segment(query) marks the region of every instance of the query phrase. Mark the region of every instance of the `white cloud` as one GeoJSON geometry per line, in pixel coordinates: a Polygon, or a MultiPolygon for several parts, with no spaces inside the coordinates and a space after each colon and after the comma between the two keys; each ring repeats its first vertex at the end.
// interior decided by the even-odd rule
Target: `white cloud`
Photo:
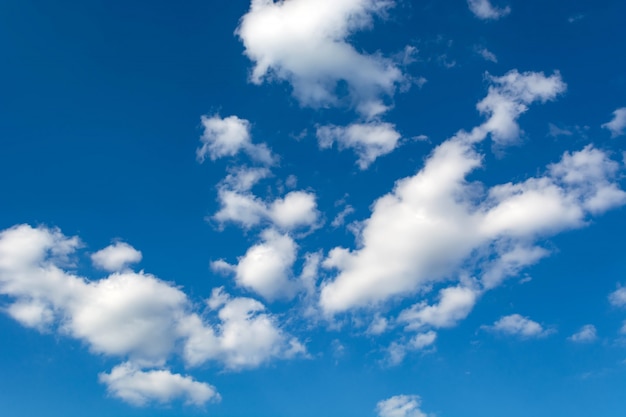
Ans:
{"type": "Polygon", "coordinates": [[[115,243],[91,255],[91,258],[94,265],[99,268],[111,272],[121,271],[132,264],[140,262],[142,258],[142,253],[128,244],[123,242],[115,242],[115,243]]]}
{"type": "Polygon", "coordinates": [[[377,314],[374,318],[367,330],[366,333],[372,335],[379,335],[383,333],[388,329],[389,325],[388,320],[384,317],[377,314]]]}
{"type": "Polygon", "coordinates": [[[217,261],[213,267],[217,270],[230,270],[235,273],[235,282],[241,287],[249,289],[269,300],[273,300],[281,298],[286,299],[292,298],[298,289],[294,280],[290,279],[292,268],[297,256],[297,245],[290,236],[281,234],[272,229],[268,229],[262,233],[263,242],[253,246],[238,261],[237,265],[230,266],[222,261],[217,261]]]}
{"type": "Polygon", "coordinates": [[[234,222],[247,229],[257,226],[264,222],[268,222],[283,230],[291,230],[301,227],[313,227],[317,221],[320,213],[317,209],[316,197],[313,193],[301,191],[293,191],[287,194],[283,198],[279,198],[270,203],[264,201],[242,187],[240,178],[222,183],[218,191],[218,198],[222,208],[212,217],[220,223],[234,222]]]}
{"type": "Polygon", "coordinates": [[[419,396],[411,395],[398,395],[379,402],[376,407],[379,417],[428,417],[425,413],[421,411],[421,399],[419,396]]]}
{"type": "MultiPolygon", "coordinates": [[[[195,366],[211,359],[230,369],[258,366],[274,358],[287,358],[304,353],[304,347],[280,329],[275,318],[264,311],[263,304],[251,299],[222,297],[221,301],[211,300],[218,319],[202,318],[194,312],[194,305],[180,289],[149,274],[129,271],[114,273],[103,279],[90,281],[62,268],[81,245],[79,238],[67,238],[58,230],[20,225],[0,232],[0,293],[12,301],[6,311],[25,326],[58,332],[84,342],[92,352],[129,359],[136,367],[161,367],[181,346],[185,347],[184,359],[188,365],[195,366]],[[191,355],[196,340],[202,334],[213,334],[215,344],[202,344],[202,354],[191,355]]],[[[123,375],[122,381],[146,381],[169,379],[163,374],[140,373],[123,366],[116,375],[123,375]]],[[[176,377],[177,384],[199,388],[176,377]]],[[[143,385],[138,388],[139,392],[146,391],[143,385]]]]}
{"type": "Polygon", "coordinates": [[[434,331],[429,331],[425,333],[420,333],[416,335],[412,338],[410,342],[410,346],[414,349],[420,350],[432,345],[436,340],[438,334],[434,331]]]}
{"type": "Polygon", "coordinates": [[[609,295],[609,300],[612,305],[616,307],[626,307],[626,289],[625,287],[621,287],[609,295]]]}
{"type": "Polygon", "coordinates": [[[315,195],[311,193],[300,191],[294,191],[287,194],[284,198],[275,200],[270,206],[267,214],[274,224],[283,229],[290,230],[302,226],[308,226],[312,225],[317,221],[318,215],[315,195]]]}
{"type": "Polygon", "coordinates": [[[609,122],[602,125],[603,128],[608,129],[611,133],[612,139],[626,134],[626,107],[617,109],[613,113],[613,119],[609,122]]]}
{"type": "Polygon", "coordinates": [[[620,331],[621,333],[626,335],[626,321],[625,321],[620,331]]]}
{"type": "Polygon", "coordinates": [[[275,318],[266,313],[263,304],[250,298],[236,298],[232,299],[220,289],[214,289],[211,299],[207,302],[210,308],[217,311],[221,323],[215,328],[206,325],[199,316],[195,314],[189,315],[181,321],[181,331],[186,339],[184,346],[184,357],[187,363],[193,366],[202,364],[210,360],[216,360],[222,362],[228,369],[235,370],[257,367],[273,358],[289,358],[306,353],[305,347],[293,338],[289,338],[277,327],[275,318]]]}
{"type": "Polygon", "coordinates": [[[440,291],[438,304],[434,305],[429,305],[425,302],[418,303],[400,313],[398,320],[407,324],[407,330],[418,329],[427,326],[431,326],[437,328],[444,328],[453,327],[457,322],[466,318],[473,308],[477,300],[478,294],[474,289],[460,287],[454,287],[446,288],[440,291]]]}
{"type": "Polygon", "coordinates": [[[345,224],[345,218],[351,214],[355,211],[353,207],[350,205],[346,205],[342,211],[338,213],[331,223],[331,227],[337,228],[345,224]]]}
{"type": "Polygon", "coordinates": [[[484,191],[481,183],[467,183],[466,176],[481,165],[483,157],[475,151],[476,144],[488,136],[512,138],[508,131],[520,114],[522,104],[554,97],[563,87],[558,76],[546,77],[538,73],[520,73],[513,71],[503,77],[491,79],[495,81],[481,107],[490,111],[487,121],[470,132],[462,131],[436,148],[416,175],[397,181],[392,192],[380,198],[373,204],[371,216],[361,223],[361,230],[357,237],[357,249],[336,248],[330,251],[323,264],[326,268],[339,270],[337,276],[324,282],[321,289],[320,305],[326,313],[333,314],[354,308],[372,306],[396,296],[409,296],[435,282],[458,277],[463,267],[483,264],[476,273],[483,278],[483,284],[487,289],[495,286],[509,274],[514,274],[548,253],[532,243],[543,237],[565,230],[583,226],[588,216],[625,203],[626,195],[613,181],[618,165],[610,160],[605,153],[589,146],[578,152],[565,154],[560,162],[549,166],[545,175],[514,184],[508,183],[484,191]],[[502,111],[503,102],[519,106],[515,111],[507,104],[502,111]]]}
{"type": "Polygon", "coordinates": [[[359,158],[357,162],[360,169],[365,170],[379,157],[390,153],[398,147],[401,136],[395,129],[393,124],[376,121],[377,122],[360,123],[352,124],[346,127],[332,126],[333,125],[317,127],[316,137],[317,136],[320,148],[324,149],[332,147],[333,143],[337,142],[340,149],[353,148],[359,158]]]}
{"type": "Polygon", "coordinates": [[[568,338],[571,341],[577,343],[589,343],[594,342],[597,338],[597,328],[593,325],[584,325],[580,330],[568,338]]]}
{"type": "Polygon", "coordinates": [[[373,117],[386,111],[390,106],[383,101],[383,96],[392,96],[398,84],[405,82],[405,77],[394,62],[377,54],[366,54],[358,51],[346,41],[353,33],[371,26],[374,16],[380,16],[395,3],[385,0],[295,0],[275,2],[271,0],[252,0],[250,10],[242,18],[237,33],[244,45],[246,56],[255,63],[250,80],[257,84],[274,79],[289,82],[293,89],[293,94],[303,106],[321,107],[339,105],[342,99],[335,94],[339,82],[346,82],[349,92],[349,98],[359,113],[367,117],[373,117]]]}
{"type": "Polygon", "coordinates": [[[474,15],[480,19],[485,20],[496,20],[501,18],[509,14],[511,10],[509,6],[502,8],[496,7],[492,5],[490,0],[468,0],[468,5],[471,11],[474,15]]]}
{"type": "Polygon", "coordinates": [[[491,62],[496,63],[498,62],[497,58],[495,54],[484,47],[476,47],[476,52],[484,59],[491,62]]]}
{"type": "Polygon", "coordinates": [[[253,144],[251,140],[250,127],[250,121],[234,116],[230,116],[222,119],[218,114],[212,116],[202,116],[201,120],[204,130],[203,134],[201,137],[202,146],[198,148],[196,153],[199,161],[204,161],[207,155],[214,161],[220,158],[237,155],[239,152],[243,151],[249,155],[255,161],[270,165],[274,162],[274,158],[266,144],[253,144]]]}
{"type": "Polygon", "coordinates": [[[497,333],[525,338],[539,338],[544,337],[552,333],[554,331],[545,329],[542,325],[526,317],[524,317],[518,314],[512,314],[514,315],[505,316],[498,320],[491,326],[483,326],[483,328],[497,333]]]}
{"type": "Polygon", "coordinates": [[[566,86],[558,72],[546,77],[542,72],[528,72],[520,73],[516,69],[500,77],[486,76],[491,84],[487,96],[476,105],[478,110],[489,117],[482,127],[490,133],[492,138],[497,145],[508,145],[517,141],[520,134],[520,129],[516,119],[528,110],[528,106],[537,100],[543,103],[554,99],[566,90],[566,86]]]}
{"type": "Polygon", "coordinates": [[[220,396],[212,385],[195,381],[190,377],[172,373],[166,369],[146,371],[141,370],[129,362],[117,366],[109,373],[100,373],[99,378],[100,382],[106,385],[109,394],[135,406],[144,406],[153,402],[162,403],[168,403],[177,399],[182,399],[186,404],[201,406],[210,401],[220,401],[220,396]]]}

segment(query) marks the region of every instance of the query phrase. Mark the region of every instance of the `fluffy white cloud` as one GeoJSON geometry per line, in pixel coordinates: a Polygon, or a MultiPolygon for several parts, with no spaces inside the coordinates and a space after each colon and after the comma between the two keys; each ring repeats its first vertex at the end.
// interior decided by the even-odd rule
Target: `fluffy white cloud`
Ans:
{"type": "Polygon", "coordinates": [[[229,189],[229,183],[222,185],[218,192],[218,196],[221,206],[220,210],[212,217],[220,223],[232,222],[248,229],[264,222],[268,222],[283,230],[290,230],[301,227],[314,226],[319,216],[315,194],[302,191],[293,191],[287,194],[283,198],[279,198],[270,203],[264,201],[250,192],[241,189],[241,185],[237,184],[238,189],[229,189]]]}
{"type": "Polygon", "coordinates": [[[419,396],[411,395],[398,395],[379,402],[376,407],[379,417],[428,417],[425,413],[421,411],[421,399],[419,396]]]}
{"type": "Polygon", "coordinates": [[[92,263],[99,268],[111,272],[121,271],[130,265],[140,262],[142,258],[142,253],[128,244],[123,242],[115,242],[115,243],[91,255],[92,263]]]}
{"type": "Polygon", "coordinates": [[[483,128],[489,132],[494,142],[498,145],[507,145],[517,141],[520,134],[520,129],[516,119],[528,110],[528,106],[536,101],[544,102],[553,100],[566,90],[566,85],[562,80],[559,72],[547,77],[541,72],[528,72],[520,73],[516,69],[500,77],[487,75],[490,85],[487,96],[477,104],[477,109],[483,114],[488,116],[488,120],[483,124],[483,128]]]}
{"type": "Polygon", "coordinates": [[[305,353],[305,347],[293,338],[289,338],[277,327],[275,318],[266,313],[264,305],[255,300],[247,298],[230,298],[221,288],[214,291],[207,304],[211,309],[218,312],[220,323],[216,328],[206,325],[198,315],[194,314],[185,317],[182,322],[181,331],[187,338],[184,347],[184,359],[191,365],[198,365],[210,360],[217,360],[221,362],[229,369],[235,370],[246,368],[256,367],[273,358],[289,358],[305,353]]]}
{"type": "Polygon", "coordinates": [[[625,287],[621,287],[609,295],[609,301],[613,306],[618,307],[625,307],[626,305],[626,289],[625,287]]]}
{"type": "Polygon", "coordinates": [[[577,343],[587,343],[594,342],[597,338],[597,328],[593,325],[585,325],[577,332],[568,338],[571,341],[577,343]]]}
{"type": "Polygon", "coordinates": [[[238,261],[237,265],[230,265],[222,261],[217,261],[212,264],[214,269],[234,272],[237,285],[251,290],[270,300],[281,298],[289,299],[293,297],[297,290],[296,282],[290,279],[292,268],[297,256],[297,245],[290,236],[281,234],[272,229],[268,229],[262,233],[263,242],[253,246],[238,261]]]}
{"type": "Polygon", "coordinates": [[[201,122],[205,131],[201,137],[202,146],[196,150],[197,159],[202,162],[208,155],[213,161],[223,157],[234,156],[242,151],[246,152],[253,160],[270,165],[275,160],[266,144],[253,144],[251,140],[250,127],[250,121],[233,116],[222,118],[218,115],[212,116],[201,116],[201,122]]]}
{"type": "Polygon", "coordinates": [[[498,62],[497,58],[495,54],[484,47],[476,47],[476,52],[484,59],[491,62],[496,63],[498,62]]]}
{"type": "Polygon", "coordinates": [[[362,170],[366,169],[379,157],[390,153],[398,146],[401,136],[396,130],[393,124],[376,121],[377,122],[361,123],[352,124],[346,127],[332,126],[333,125],[317,127],[316,135],[318,139],[319,145],[323,149],[332,147],[333,143],[337,142],[340,149],[353,148],[359,158],[357,163],[362,170]]]}
{"type": "Polygon", "coordinates": [[[476,144],[491,134],[494,140],[513,139],[512,132],[520,132],[515,121],[526,108],[526,104],[552,98],[565,87],[557,75],[547,77],[539,73],[520,73],[513,71],[502,77],[492,77],[494,85],[479,106],[488,116],[487,121],[470,132],[462,131],[436,148],[416,175],[397,181],[392,192],[380,198],[374,203],[371,216],[361,223],[357,249],[336,248],[330,251],[323,264],[326,268],[339,270],[338,275],[326,281],[321,287],[320,304],[325,313],[333,314],[354,308],[371,306],[395,296],[411,295],[435,282],[458,277],[464,267],[478,264],[477,274],[482,277],[485,289],[495,286],[503,279],[544,256],[548,253],[534,244],[538,239],[564,230],[583,226],[588,216],[626,203],[626,193],[620,190],[614,178],[619,166],[603,152],[590,146],[578,152],[565,154],[560,162],[549,166],[545,175],[514,184],[508,183],[484,191],[482,184],[468,183],[466,177],[481,165],[483,157],[475,151],[476,144]]]}
{"type": "Polygon", "coordinates": [[[610,131],[613,138],[621,136],[626,134],[626,107],[621,108],[617,109],[613,112],[613,119],[609,122],[602,125],[602,127],[610,131]]]}
{"type": "Polygon", "coordinates": [[[338,83],[345,82],[349,91],[349,98],[357,110],[366,117],[372,117],[386,111],[389,106],[381,97],[393,95],[397,85],[405,81],[405,77],[395,63],[379,54],[368,55],[360,52],[347,42],[350,35],[371,25],[374,16],[382,14],[395,3],[387,0],[293,0],[276,2],[272,0],[252,0],[250,10],[243,17],[237,32],[245,47],[245,55],[255,63],[250,80],[258,85],[268,78],[290,82],[294,96],[305,106],[319,107],[340,104],[341,98],[336,95],[338,83]]]}
{"type": "MultiPolygon", "coordinates": [[[[218,317],[209,324],[206,315],[202,317],[193,312],[194,305],[180,289],[149,274],[127,270],[96,281],[90,281],[63,269],[80,246],[79,238],[67,238],[58,230],[20,225],[0,232],[0,293],[12,301],[7,310],[10,315],[26,326],[40,329],[53,330],[82,341],[95,353],[127,358],[137,367],[161,366],[184,345],[184,357],[188,365],[199,365],[208,360],[216,361],[229,369],[257,366],[274,358],[287,358],[304,353],[304,347],[296,340],[287,336],[278,326],[275,318],[263,311],[263,305],[257,301],[245,298],[216,297],[217,291],[209,302],[218,317]],[[200,336],[211,333],[215,336],[213,345],[202,344],[203,354],[192,354],[200,336]]],[[[124,366],[107,377],[111,384],[116,381],[123,385],[126,393],[129,389],[127,384],[133,381],[141,382],[135,394],[149,399],[157,394],[146,388],[150,381],[170,380],[173,396],[183,396],[182,392],[202,392],[199,386],[184,378],[169,377],[162,373],[144,373],[124,366]]],[[[193,402],[200,398],[196,396],[187,398],[193,402]]]]}
{"type": "Polygon", "coordinates": [[[502,317],[491,326],[484,326],[482,328],[495,332],[507,335],[516,336],[524,338],[539,338],[544,337],[552,333],[552,330],[546,329],[540,324],[526,317],[524,317],[518,314],[511,315],[502,317]]]}
{"type": "Polygon", "coordinates": [[[440,291],[438,304],[434,305],[428,305],[425,301],[414,305],[410,308],[401,312],[398,320],[407,324],[407,330],[418,329],[427,326],[431,326],[437,328],[442,328],[453,327],[457,322],[466,318],[473,308],[477,300],[478,295],[476,291],[472,289],[459,286],[447,288],[440,291]]]}
{"type": "Polygon", "coordinates": [[[110,373],[100,373],[99,378],[100,382],[106,385],[109,394],[135,406],[145,406],[152,402],[163,403],[168,403],[177,399],[182,399],[187,404],[201,406],[210,401],[220,401],[220,396],[212,385],[195,381],[190,377],[172,373],[168,370],[163,369],[159,370],[143,371],[128,362],[115,367],[110,373]]]}
{"type": "Polygon", "coordinates": [[[492,5],[490,0],[468,0],[468,5],[471,11],[474,15],[480,19],[485,20],[496,20],[501,18],[509,14],[511,10],[509,6],[502,8],[496,7],[492,5]]]}

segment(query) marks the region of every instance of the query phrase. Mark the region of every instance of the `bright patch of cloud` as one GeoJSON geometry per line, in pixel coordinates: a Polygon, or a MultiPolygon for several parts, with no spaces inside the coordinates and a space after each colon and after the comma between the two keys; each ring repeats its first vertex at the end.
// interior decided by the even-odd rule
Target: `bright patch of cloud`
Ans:
{"type": "Polygon", "coordinates": [[[425,413],[421,411],[421,399],[419,396],[411,395],[398,395],[379,402],[376,407],[379,417],[428,417],[425,413]]]}
{"type": "Polygon", "coordinates": [[[626,307],[626,289],[625,287],[621,287],[609,295],[609,300],[612,305],[616,307],[626,307]]]}
{"type": "MultiPolygon", "coordinates": [[[[257,301],[245,298],[218,297],[220,301],[210,300],[217,317],[216,324],[210,324],[193,311],[193,304],[180,289],[144,272],[136,273],[129,270],[111,275],[103,279],[91,281],[62,269],[81,244],[79,238],[67,238],[58,230],[20,225],[0,232],[0,293],[14,300],[7,308],[9,314],[25,326],[49,330],[56,329],[59,333],[83,341],[93,353],[126,358],[136,367],[160,367],[181,346],[185,347],[184,359],[188,365],[195,366],[210,360],[215,361],[230,369],[254,367],[275,358],[287,358],[304,353],[304,347],[296,340],[287,336],[278,326],[274,317],[264,312],[264,306],[257,301]]],[[[141,381],[137,395],[144,395],[147,400],[157,395],[146,387],[147,381],[166,380],[177,387],[168,392],[175,396],[181,396],[193,388],[198,396],[189,397],[191,402],[199,402],[201,387],[184,378],[170,377],[162,373],[137,372],[124,365],[107,377],[109,382],[114,383],[117,374],[125,387],[131,381],[141,381]]]]}
{"type": "Polygon", "coordinates": [[[91,255],[92,263],[99,268],[111,272],[121,271],[130,265],[140,262],[142,258],[142,253],[128,244],[123,242],[117,242],[91,255]]]}
{"type": "Polygon", "coordinates": [[[340,149],[353,148],[359,158],[357,162],[360,169],[365,170],[379,157],[390,153],[398,146],[401,136],[395,129],[394,124],[379,122],[362,123],[352,124],[346,127],[332,126],[322,126],[317,129],[317,136],[320,148],[324,149],[332,147],[333,143],[337,142],[340,149]]]}
{"type": "Polygon", "coordinates": [[[200,139],[203,145],[196,152],[197,157],[200,162],[204,161],[208,155],[212,161],[225,157],[233,157],[243,150],[252,160],[269,165],[273,164],[274,158],[266,144],[252,144],[250,130],[251,126],[249,121],[235,116],[230,116],[222,119],[218,114],[212,116],[202,116],[201,120],[204,130],[203,134],[200,139]]]}
{"type": "Polygon", "coordinates": [[[477,104],[477,108],[481,113],[489,117],[482,127],[489,131],[494,142],[498,145],[508,145],[516,142],[521,134],[517,119],[528,110],[528,106],[534,102],[538,101],[543,103],[553,100],[566,90],[566,85],[562,80],[559,72],[547,77],[541,72],[528,72],[520,73],[516,69],[500,77],[487,75],[487,79],[491,83],[487,96],[477,104]]]}
{"type": "Polygon", "coordinates": [[[245,192],[235,189],[230,189],[226,186],[222,186],[218,192],[218,198],[221,204],[221,209],[212,217],[220,223],[233,222],[247,229],[259,225],[263,222],[268,222],[284,230],[290,230],[300,227],[313,226],[317,221],[319,214],[317,209],[316,196],[312,193],[301,191],[294,191],[268,204],[250,192],[245,192]]]}
{"type": "Polygon", "coordinates": [[[498,62],[497,58],[495,54],[484,47],[476,47],[476,52],[484,59],[491,62],[496,63],[498,62]]]}
{"type": "Polygon", "coordinates": [[[544,337],[552,333],[552,331],[546,329],[540,324],[526,317],[524,317],[518,314],[512,314],[514,315],[505,316],[498,320],[491,326],[483,326],[483,328],[494,332],[512,336],[516,336],[524,338],[539,338],[544,337]]]}
{"type": "Polygon", "coordinates": [[[597,329],[592,325],[584,325],[579,331],[568,338],[571,341],[577,343],[589,343],[594,342],[597,338],[597,329]]]}
{"type": "Polygon", "coordinates": [[[444,328],[453,327],[457,322],[466,318],[473,308],[477,300],[478,295],[476,291],[472,289],[461,287],[450,287],[440,291],[438,304],[434,305],[429,305],[425,302],[418,303],[406,310],[402,311],[398,319],[401,322],[407,323],[407,330],[418,329],[427,326],[438,328],[444,328]]]}
{"type": "Polygon", "coordinates": [[[393,191],[375,201],[370,218],[361,223],[357,249],[336,248],[330,251],[323,264],[326,268],[339,270],[338,275],[324,283],[321,289],[320,304],[325,313],[332,314],[360,307],[372,306],[396,296],[408,296],[432,283],[458,276],[464,265],[483,264],[476,273],[483,276],[484,288],[492,288],[507,276],[545,256],[547,252],[532,243],[540,238],[564,230],[583,226],[588,215],[598,213],[626,203],[626,193],[620,190],[614,179],[619,165],[609,159],[605,153],[590,146],[572,154],[565,153],[560,162],[548,166],[547,174],[515,184],[511,183],[493,187],[483,193],[481,184],[468,184],[465,177],[481,165],[483,157],[474,148],[491,133],[494,140],[513,139],[513,132],[520,132],[515,120],[526,108],[526,103],[553,98],[565,86],[557,75],[547,77],[538,73],[520,73],[513,71],[502,77],[492,79],[495,84],[478,107],[489,115],[486,122],[469,132],[462,131],[436,148],[416,175],[397,181],[393,191]]]}
{"type": "Polygon", "coordinates": [[[125,363],[115,367],[110,373],[100,373],[99,378],[100,382],[106,385],[109,394],[135,406],[145,406],[151,403],[168,403],[181,398],[186,404],[198,406],[202,406],[210,401],[220,401],[220,396],[216,391],[214,387],[208,384],[195,381],[190,377],[172,373],[166,369],[159,370],[143,371],[130,363],[125,363]]]}
{"type": "Polygon", "coordinates": [[[468,5],[471,11],[474,15],[480,19],[485,20],[496,20],[508,15],[511,11],[510,7],[508,6],[501,8],[493,6],[490,0],[468,0],[468,5]]]}
{"type": "Polygon", "coordinates": [[[626,134],[626,107],[617,109],[613,113],[613,119],[609,122],[602,125],[603,128],[608,129],[611,133],[611,137],[615,138],[626,134]]]}
{"type": "Polygon", "coordinates": [[[297,291],[296,284],[290,277],[293,265],[296,260],[297,252],[297,245],[290,236],[281,234],[271,229],[262,232],[263,242],[251,247],[243,257],[239,258],[237,265],[229,265],[222,261],[212,263],[214,270],[229,270],[234,272],[237,285],[252,290],[269,300],[274,300],[280,298],[289,299],[293,297],[297,291]]]}
{"type": "Polygon", "coordinates": [[[266,80],[275,79],[290,82],[294,95],[303,106],[321,107],[338,105],[341,100],[336,93],[338,82],[345,82],[349,90],[349,98],[357,111],[366,117],[373,117],[386,111],[390,106],[383,101],[382,96],[392,96],[398,84],[405,82],[405,77],[394,62],[377,54],[369,55],[358,51],[346,41],[353,33],[371,27],[374,16],[380,16],[393,5],[394,1],[364,0],[295,0],[275,2],[271,0],[252,0],[250,10],[242,19],[237,32],[245,47],[245,55],[255,63],[250,80],[257,85],[266,80]]]}

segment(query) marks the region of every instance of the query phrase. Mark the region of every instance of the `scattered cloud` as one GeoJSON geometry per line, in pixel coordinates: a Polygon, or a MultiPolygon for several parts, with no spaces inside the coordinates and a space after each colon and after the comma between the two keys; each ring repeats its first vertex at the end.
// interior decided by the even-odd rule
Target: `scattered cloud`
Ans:
{"type": "Polygon", "coordinates": [[[126,243],[122,242],[117,242],[91,255],[92,263],[99,268],[111,272],[121,271],[130,265],[140,262],[142,258],[142,253],[126,243]]]}
{"type": "Polygon", "coordinates": [[[347,41],[352,34],[371,27],[374,17],[382,17],[388,9],[394,5],[394,1],[362,0],[294,0],[277,2],[265,0],[252,0],[250,10],[244,15],[236,32],[244,45],[246,56],[255,64],[250,78],[253,83],[260,84],[267,80],[278,80],[290,83],[295,97],[303,106],[318,107],[335,106],[341,104],[342,98],[337,96],[337,87],[340,82],[346,82],[349,92],[347,98],[360,114],[366,117],[374,117],[387,111],[390,106],[383,98],[393,96],[397,87],[406,82],[405,76],[395,62],[378,54],[367,54],[359,51],[347,41]]]}
{"type": "Polygon", "coordinates": [[[609,301],[613,306],[618,307],[626,307],[626,287],[619,287],[618,289],[609,295],[609,301]]]}
{"type": "Polygon", "coordinates": [[[549,131],[548,136],[555,137],[555,138],[561,136],[572,136],[573,132],[570,130],[566,128],[560,128],[554,124],[553,123],[549,123],[549,131]]]}
{"type": "Polygon", "coordinates": [[[378,402],[376,409],[379,417],[427,417],[427,414],[421,411],[421,397],[414,395],[398,395],[382,401],[378,402]]]}
{"type": "Polygon", "coordinates": [[[482,20],[497,20],[510,14],[511,10],[509,6],[502,8],[493,6],[490,0],[468,0],[468,5],[471,12],[478,18],[482,20]]]}
{"type": "Polygon", "coordinates": [[[235,280],[238,286],[252,290],[266,299],[272,301],[278,299],[291,299],[298,292],[297,283],[291,277],[293,265],[296,260],[298,246],[290,236],[281,234],[274,230],[268,229],[262,233],[263,242],[251,247],[244,256],[238,259],[237,265],[230,265],[222,261],[212,262],[213,270],[230,271],[235,274],[235,280]]]}
{"type": "Polygon", "coordinates": [[[514,315],[505,316],[498,320],[491,326],[483,326],[484,329],[492,331],[496,333],[524,338],[542,338],[554,332],[552,330],[546,329],[540,324],[518,314],[512,314],[514,315]]]}
{"type": "Polygon", "coordinates": [[[177,399],[182,399],[186,404],[198,406],[202,406],[208,402],[220,402],[220,396],[212,385],[194,381],[191,377],[172,373],[168,370],[163,369],[159,370],[142,371],[129,362],[117,366],[109,373],[100,373],[99,378],[100,382],[106,385],[109,394],[135,406],[145,406],[151,403],[169,403],[177,399]]]}
{"type": "Polygon", "coordinates": [[[498,61],[496,55],[492,52],[487,49],[488,48],[478,46],[475,50],[481,57],[487,61],[494,62],[492,63],[497,63],[498,61]]]}
{"type": "Polygon", "coordinates": [[[373,204],[371,216],[362,222],[357,238],[358,246],[355,250],[338,247],[331,250],[323,263],[324,268],[337,270],[339,274],[326,280],[321,287],[320,306],[329,315],[361,307],[372,307],[393,297],[406,297],[434,283],[457,276],[465,266],[478,265],[477,276],[483,276],[483,286],[491,289],[509,274],[513,274],[548,254],[545,250],[533,244],[539,238],[584,225],[587,217],[624,204],[626,195],[614,180],[620,166],[601,151],[589,146],[575,153],[565,153],[560,161],[547,167],[547,173],[521,182],[503,184],[487,190],[480,184],[466,182],[468,174],[482,165],[483,156],[476,152],[475,147],[490,134],[496,140],[512,140],[519,129],[515,121],[530,102],[549,100],[565,88],[558,75],[547,77],[539,73],[520,73],[513,71],[502,77],[489,77],[495,84],[478,106],[488,115],[487,121],[469,132],[462,131],[436,148],[416,175],[397,181],[392,192],[380,198],[373,204]]]}
{"type": "Polygon", "coordinates": [[[172,355],[181,354],[187,366],[197,366],[209,361],[217,362],[227,369],[236,370],[258,366],[270,360],[290,358],[305,353],[303,345],[280,329],[275,318],[267,313],[260,302],[247,298],[229,298],[218,288],[207,302],[216,317],[209,322],[210,315],[194,313],[194,304],[179,288],[150,274],[128,270],[114,273],[100,280],[88,280],[63,268],[81,245],[79,238],[65,236],[57,229],[19,225],[0,232],[0,293],[12,301],[7,310],[11,316],[25,326],[58,333],[82,341],[93,353],[122,358],[128,362],[100,377],[114,395],[135,403],[181,397],[192,403],[202,403],[216,396],[209,385],[194,382],[188,378],[174,375],[161,368],[172,355]],[[142,368],[160,368],[143,373],[142,368]]]}
{"type": "Polygon", "coordinates": [[[204,131],[200,139],[203,146],[197,149],[196,154],[199,161],[203,162],[208,155],[212,161],[225,157],[232,157],[243,151],[254,161],[270,165],[274,163],[275,159],[266,144],[253,144],[251,140],[251,125],[249,121],[235,116],[230,116],[222,119],[219,115],[214,115],[210,116],[202,116],[201,121],[204,131]]]}
{"type": "Polygon", "coordinates": [[[613,118],[611,121],[604,124],[600,127],[607,129],[611,132],[611,137],[615,138],[626,134],[626,106],[618,109],[613,112],[613,118]]]}
{"type": "Polygon", "coordinates": [[[396,130],[393,124],[375,121],[377,122],[373,122],[352,124],[346,127],[332,126],[321,126],[317,128],[316,136],[317,136],[320,148],[325,149],[332,147],[333,143],[337,142],[340,149],[353,148],[359,158],[357,164],[361,170],[365,170],[379,157],[390,153],[399,146],[401,136],[396,130]]]}
{"type": "Polygon", "coordinates": [[[398,318],[399,322],[406,323],[409,330],[420,329],[426,326],[437,328],[444,328],[453,327],[457,322],[466,318],[473,308],[477,300],[478,295],[476,291],[472,289],[459,286],[455,287],[446,288],[440,291],[438,304],[434,305],[429,305],[425,302],[421,302],[401,312],[398,318]]]}
{"type": "Polygon", "coordinates": [[[593,342],[597,340],[597,328],[593,325],[589,324],[583,326],[579,331],[568,338],[571,341],[577,343],[589,343],[593,342]]]}

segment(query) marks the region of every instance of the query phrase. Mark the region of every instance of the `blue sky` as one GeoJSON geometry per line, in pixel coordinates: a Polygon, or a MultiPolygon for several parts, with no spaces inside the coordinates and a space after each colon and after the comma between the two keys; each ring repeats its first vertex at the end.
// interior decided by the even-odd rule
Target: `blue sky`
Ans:
{"type": "Polygon", "coordinates": [[[524,2],[515,0],[420,1],[388,0],[187,1],[183,4],[161,1],[101,2],[6,0],[0,4],[0,84],[0,335],[0,411],[10,416],[245,416],[414,417],[621,416],[626,406],[626,266],[623,261],[625,222],[626,59],[624,17],[626,4],[617,0],[524,2]]]}

